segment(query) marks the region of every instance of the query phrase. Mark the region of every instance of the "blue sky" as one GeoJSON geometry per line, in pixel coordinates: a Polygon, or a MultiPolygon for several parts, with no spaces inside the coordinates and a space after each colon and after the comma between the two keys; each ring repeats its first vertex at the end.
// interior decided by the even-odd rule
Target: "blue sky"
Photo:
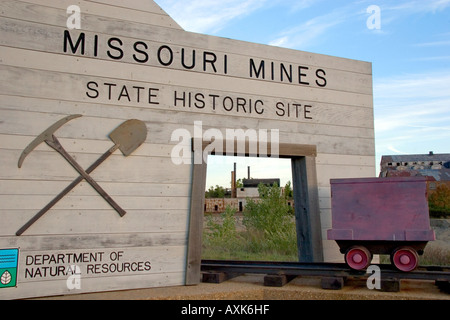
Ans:
{"type": "MultiPolygon", "coordinates": [[[[186,30],[206,34],[311,52],[373,62],[374,103],[377,167],[381,156],[391,154],[422,154],[431,151],[450,154],[450,0],[361,0],[357,1],[325,0],[156,0],[156,2],[186,30]],[[379,29],[368,29],[367,22],[373,13],[366,10],[374,4],[380,9],[379,29]]],[[[252,165],[252,176],[267,173],[267,168],[258,168],[257,164],[243,163],[238,171],[238,177],[246,177],[248,165],[252,165]]],[[[231,165],[227,166],[223,185],[228,185],[231,165]]],[[[279,173],[271,171],[273,177],[279,173]]],[[[287,163],[287,173],[291,169],[287,163]]]]}

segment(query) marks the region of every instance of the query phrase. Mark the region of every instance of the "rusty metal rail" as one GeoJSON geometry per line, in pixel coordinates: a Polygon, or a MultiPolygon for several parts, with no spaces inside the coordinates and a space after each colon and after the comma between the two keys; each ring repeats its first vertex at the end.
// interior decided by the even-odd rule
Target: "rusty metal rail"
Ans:
{"type": "MultiPolygon", "coordinates": [[[[341,263],[308,263],[286,262],[248,261],[202,260],[201,271],[204,272],[245,273],[273,275],[303,276],[314,277],[367,277],[370,275],[364,271],[357,271],[350,268],[345,264],[341,263]]],[[[385,264],[378,265],[381,271],[381,278],[401,280],[403,279],[426,280],[430,280],[444,282],[450,282],[450,267],[430,266],[422,266],[411,272],[404,272],[396,270],[393,266],[385,264]]]]}

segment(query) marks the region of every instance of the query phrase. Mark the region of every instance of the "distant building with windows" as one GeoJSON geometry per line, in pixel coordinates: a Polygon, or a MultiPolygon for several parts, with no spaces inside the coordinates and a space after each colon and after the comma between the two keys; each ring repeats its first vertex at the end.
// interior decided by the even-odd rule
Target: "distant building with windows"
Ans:
{"type": "Polygon", "coordinates": [[[262,184],[273,187],[272,186],[276,183],[279,187],[280,185],[280,179],[276,178],[278,179],[243,179],[242,182],[243,186],[241,188],[237,188],[237,198],[259,198],[258,185],[262,184]]]}
{"type": "Polygon", "coordinates": [[[445,184],[450,188],[450,154],[437,154],[430,152],[427,154],[405,155],[390,155],[382,156],[380,167],[380,177],[397,177],[420,176],[424,176],[429,178],[428,185],[428,196],[435,190],[438,185],[445,184]]]}
{"type": "MultiPolygon", "coordinates": [[[[244,209],[248,198],[255,200],[259,199],[258,185],[263,184],[269,186],[276,184],[280,186],[280,178],[275,178],[273,179],[242,179],[242,187],[236,188],[236,197],[226,198],[206,198],[204,212],[207,213],[221,213],[225,212],[226,207],[229,206],[241,213],[244,209]]],[[[288,200],[288,205],[293,206],[295,202],[292,200],[288,200]]],[[[284,193],[284,187],[281,187],[281,192],[284,193]]]]}

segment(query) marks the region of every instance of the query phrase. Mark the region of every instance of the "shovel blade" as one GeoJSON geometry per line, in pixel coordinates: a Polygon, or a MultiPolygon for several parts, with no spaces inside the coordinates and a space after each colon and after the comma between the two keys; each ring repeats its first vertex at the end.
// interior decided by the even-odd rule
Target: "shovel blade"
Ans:
{"type": "Polygon", "coordinates": [[[124,122],[110,133],[109,138],[117,145],[124,156],[128,156],[136,150],[139,146],[145,142],[147,135],[147,128],[144,122],[136,119],[132,119],[124,122]]]}

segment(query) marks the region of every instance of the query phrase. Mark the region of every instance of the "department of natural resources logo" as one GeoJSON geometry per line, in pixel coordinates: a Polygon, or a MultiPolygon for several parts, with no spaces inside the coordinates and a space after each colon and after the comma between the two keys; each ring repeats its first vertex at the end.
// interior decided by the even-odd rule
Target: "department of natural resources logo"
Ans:
{"type": "Polygon", "coordinates": [[[0,249],[0,288],[15,287],[17,282],[17,273],[18,255],[19,249],[0,249]]]}

